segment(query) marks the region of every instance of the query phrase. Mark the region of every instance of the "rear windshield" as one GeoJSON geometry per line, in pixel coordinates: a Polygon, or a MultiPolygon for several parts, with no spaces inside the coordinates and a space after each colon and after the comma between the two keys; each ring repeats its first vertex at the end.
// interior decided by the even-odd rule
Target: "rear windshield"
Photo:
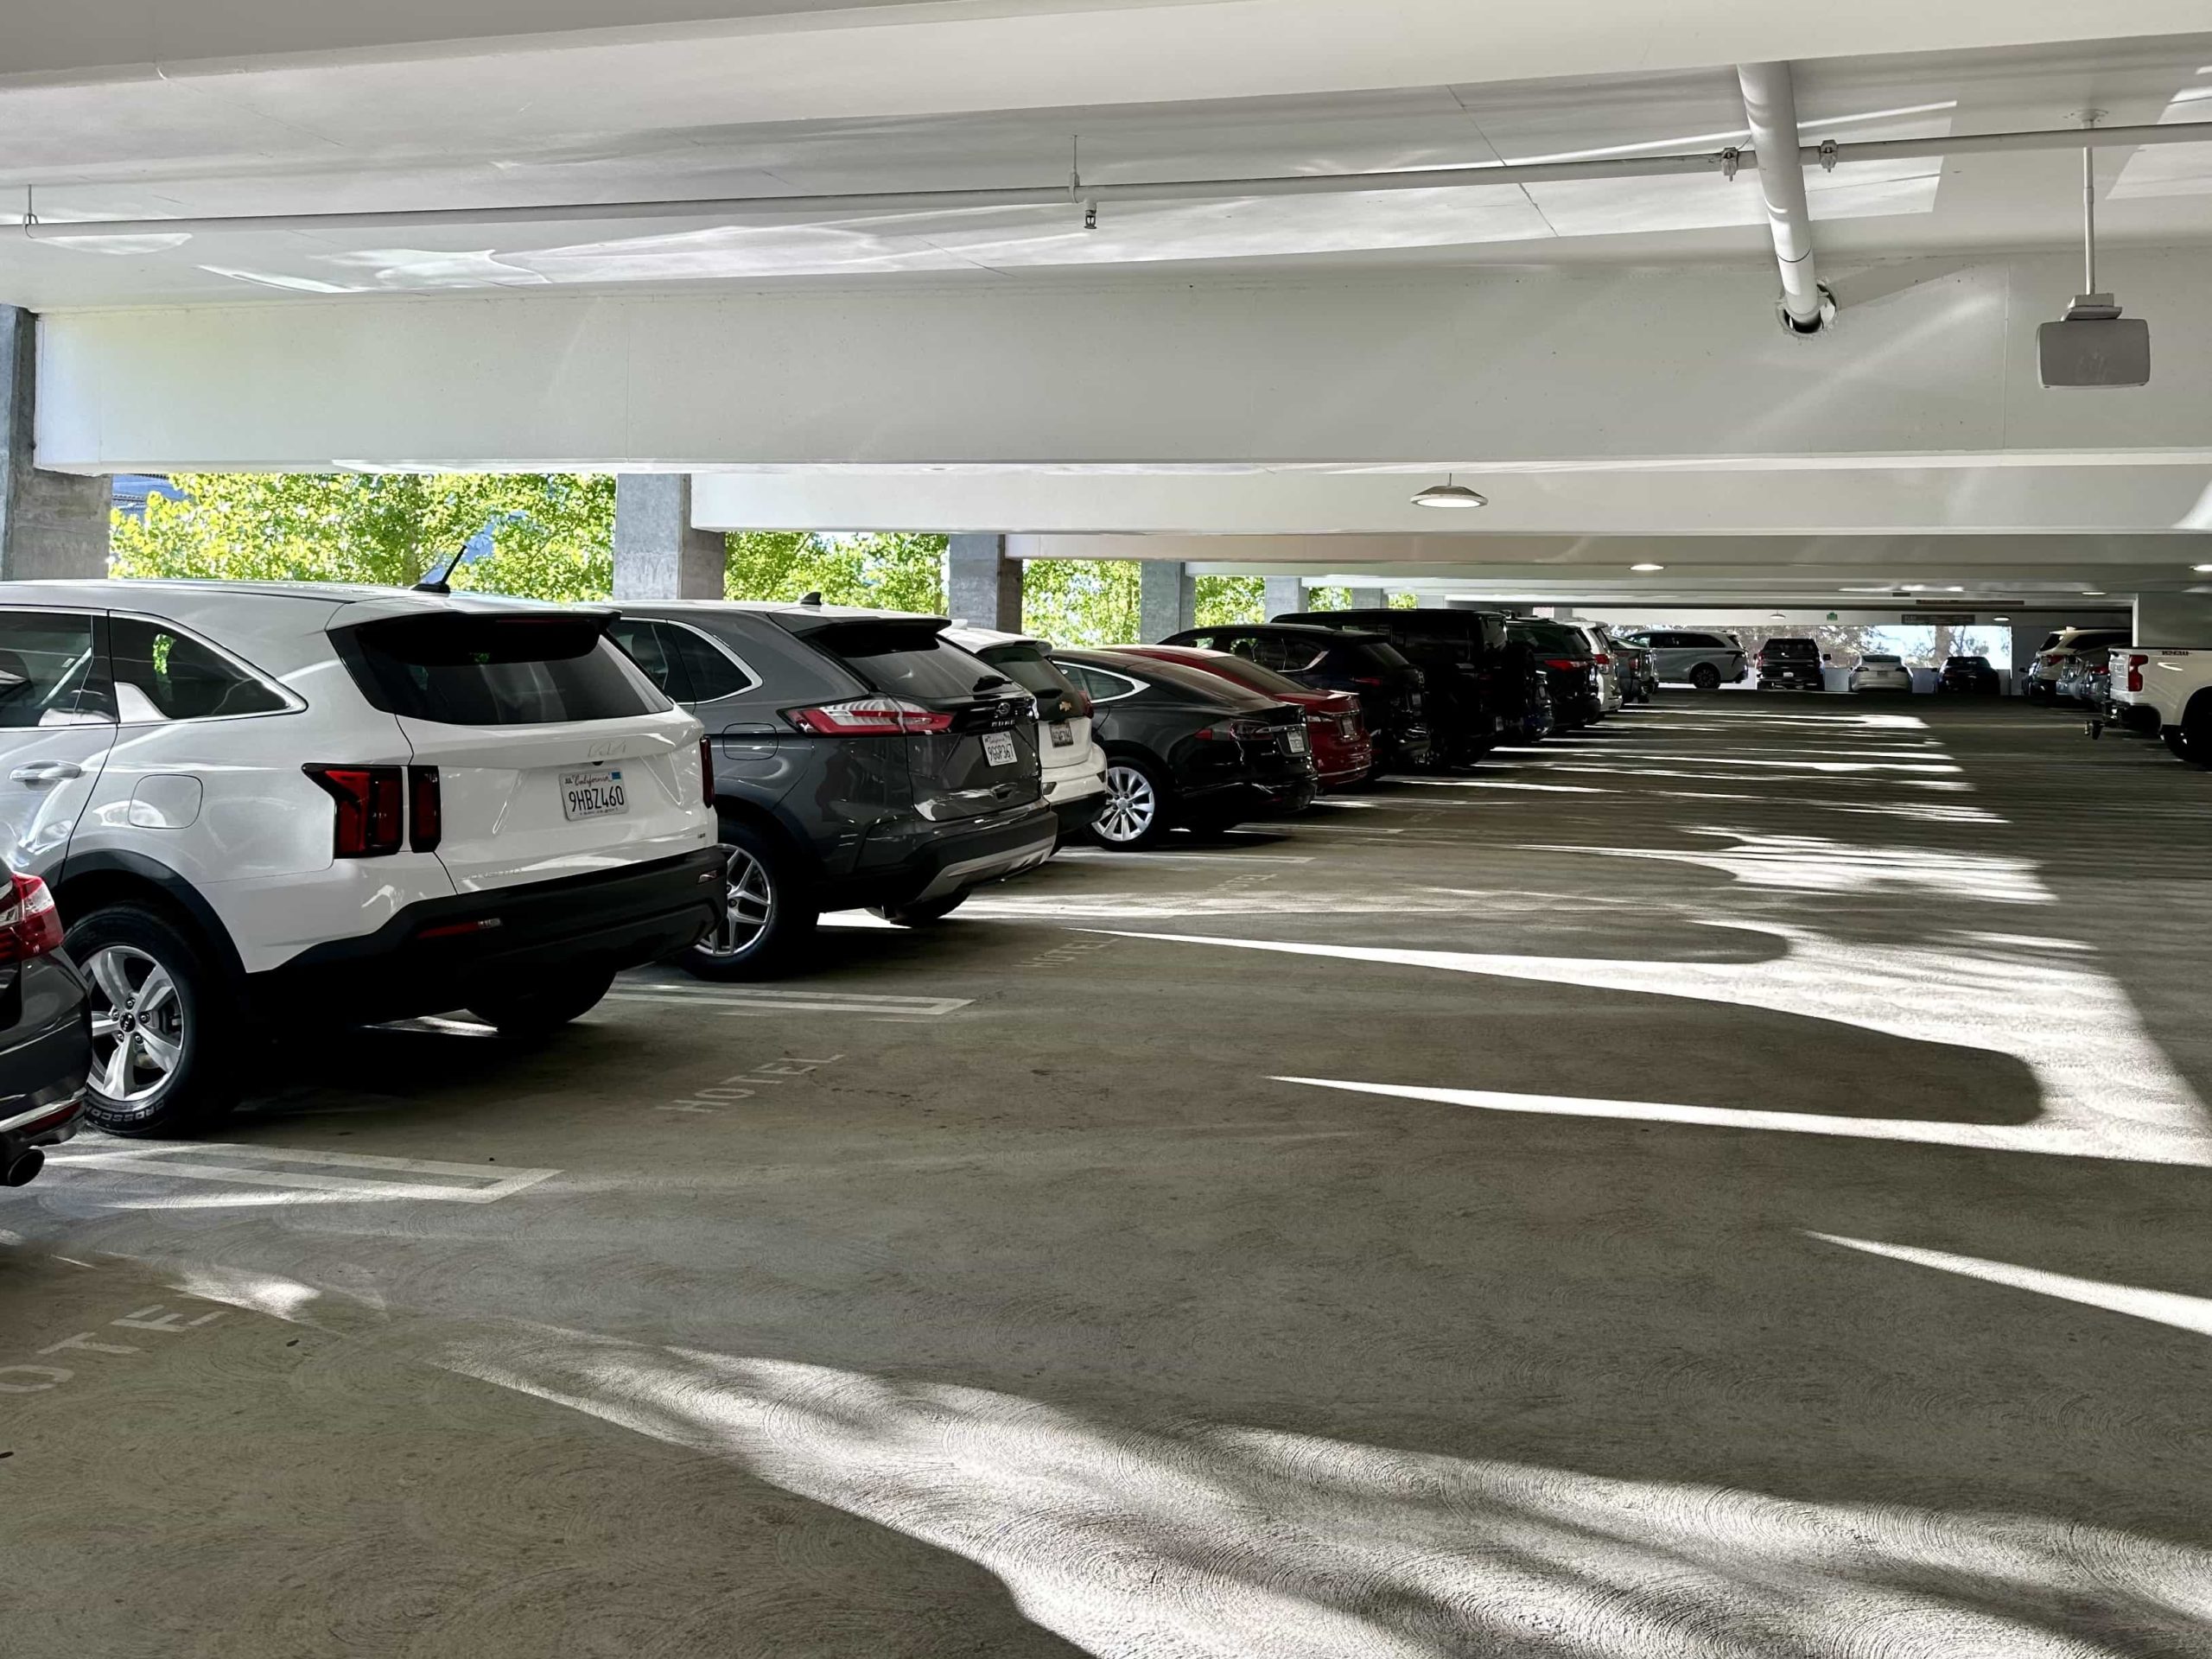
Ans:
{"type": "Polygon", "coordinates": [[[1312,689],[1266,666],[1230,653],[1222,653],[1218,658],[1201,664],[1185,664],[1178,659],[1170,659],[1179,666],[1196,667],[1209,674],[1216,674],[1277,699],[1308,694],[1312,689]]]}
{"type": "Polygon", "coordinates": [[[1885,666],[1896,666],[1901,664],[1901,658],[1895,655],[1866,654],[1860,658],[1861,663],[1867,665],[1885,666]]]}
{"type": "Polygon", "coordinates": [[[673,707],[605,636],[600,617],[496,617],[450,613],[372,622],[334,632],[333,640],[363,695],[376,708],[396,715],[454,726],[518,726],[627,718],[666,710],[673,707]]]}
{"type": "Polygon", "coordinates": [[[1028,691],[1035,694],[1071,696],[1077,689],[1036,646],[1023,644],[990,646],[979,654],[982,661],[1028,691]]]}
{"type": "Polygon", "coordinates": [[[1811,639],[1771,639],[1766,641],[1762,649],[1764,654],[1780,657],[1793,657],[1813,658],[1819,654],[1818,644],[1811,639]]]}
{"type": "Polygon", "coordinates": [[[1010,668],[994,667],[941,638],[937,622],[919,624],[861,620],[829,625],[804,634],[807,643],[841,661],[874,690],[926,702],[969,699],[980,691],[996,690],[1015,677],[1010,668]]]}
{"type": "Polygon", "coordinates": [[[1366,660],[1383,667],[1399,669],[1411,667],[1410,660],[1392,645],[1378,640],[1351,645],[1346,648],[1357,657],[1363,657],[1366,660]]]}
{"type": "Polygon", "coordinates": [[[1586,656],[1592,654],[1588,639],[1579,630],[1553,622],[1516,620],[1509,626],[1513,636],[1546,650],[1564,652],[1571,655],[1586,656]]]}

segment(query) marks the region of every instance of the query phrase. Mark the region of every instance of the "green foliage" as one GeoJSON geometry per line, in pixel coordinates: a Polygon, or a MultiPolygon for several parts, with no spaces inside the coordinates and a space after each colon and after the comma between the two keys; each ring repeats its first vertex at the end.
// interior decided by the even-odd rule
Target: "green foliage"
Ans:
{"type": "Polygon", "coordinates": [[[1023,631],[1067,645],[1098,645],[1136,641],[1140,630],[1140,568],[1136,561],[1073,561],[1055,559],[1033,561],[1025,564],[1023,631]]]}
{"type": "Polygon", "coordinates": [[[1259,622],[1266,620],[1263,577],[1215,576],[1198,576],[1195,582],[1196,625],[1205,626],[1259,622]]]}
{"type": "Polygon", "coordinates": [[[1310,611],[1326,611],[1351,609],[1351,589],[1346,587],[1318,587],[1306,589],[1305,599],[1305,608],[1310,611]]]}
{"type": "Polygon", "coordinates": [[[1419,595],[1410,593],[1393,593],[1387,596],[1386,602],[1389,608],[1413,609],[1419,607],[1419,595]]]}
{"type": "Polygon", "coordinates": [[[944,609],[944,562],[947,538],[942,535],[894,533],[834,536],[803,531],[757,531],[730,534],[725,589],[731,599],[794,600],[818,591],[826,603],[942,614],[944,609]]]}
{"type": "Polygon", "coordinates": [[[491,524],[493,552],[455,573],[454,586],[554,599],[604,598],[611,591],[613,481],[609,476],[567,474],[176,474],[181,499],[149,498],[143,519],[118,514],[113,522],[112,569],[115,575],[353,582],[407,586],[491,524]]]}

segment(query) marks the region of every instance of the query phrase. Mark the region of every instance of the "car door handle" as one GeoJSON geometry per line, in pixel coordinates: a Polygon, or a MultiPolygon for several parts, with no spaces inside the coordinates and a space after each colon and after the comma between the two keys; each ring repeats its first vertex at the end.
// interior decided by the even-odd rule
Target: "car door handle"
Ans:
{"type": "Polygon", "coordinates": [[[41,786],[68,779],[80,779],[83,775],[82,766],[72,762],[47,761],[29,764],[15,768],[10,774],[11,780],[41,786]]]}

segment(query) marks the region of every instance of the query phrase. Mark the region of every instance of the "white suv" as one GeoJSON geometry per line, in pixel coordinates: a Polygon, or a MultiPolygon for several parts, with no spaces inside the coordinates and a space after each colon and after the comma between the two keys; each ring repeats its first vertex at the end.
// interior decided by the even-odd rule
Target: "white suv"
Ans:
{"type": "Polygon", "coordinates": [[[506,1032],[549,1030],[596,1004],[617,971],[686,948],[719,921],[721,868],[697,721],[675,709],[603,634],[614,613],[391,589],[315,585],[87,581],[0,583],[0,857],[53,887],[68,929],[65,947],[91,980],[95,1056],[86,1116],[111,1133],[162,1133],[191,1126],[230,1103],[238,1045],[257,1026],[391,1020],[464,1007],[506,1032]]]}

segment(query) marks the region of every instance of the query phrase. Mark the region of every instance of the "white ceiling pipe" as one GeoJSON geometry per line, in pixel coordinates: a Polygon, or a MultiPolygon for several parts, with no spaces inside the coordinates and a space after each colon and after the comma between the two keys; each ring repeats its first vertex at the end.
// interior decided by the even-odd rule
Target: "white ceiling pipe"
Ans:
{"type": "MultiPolygon", "coordinates": [[[[1816,334],[1823,326],[1824,296],[1818,280],[1802,160],[1796,165],[1759,168],[1758,176],[1781,276],[1783,315],[1789,327],[1799,334],[1816,334]]],[[[1742,99],[1754,150],[1771,155],[1802,156],[1792,72],[1788,62],[1759,62],[1738,65],[1742,99]]]]}
{"type": "MultiPolygon", "coordinates": [[[[642,219],[709,219],[726,223],[830,222],[861,217],[1062,205],[1079,212],[1084,203],[1183,200],[1496,187],[1595,178],[1630,178],[1720,173],[1758,165],[1755,148],[1707,152],[1500,163],[1369,173],[1317,174],[1234,178],[1024,186],[928,191],[550,203],[508,206],[137,219],[40,218],[22,224],[22,232],[35,239],[283,232],[332,232],[642,219]]],[[[1856,142],[1794,148],[1795,168],[1773,170],[1802,181],[1802,166],[1992,152],[2138,147],[2212,142],[2212,122],[2082,130],[2079,128],[1856,142]]],[[[1787,133],[1778,141],[1783,152],[1793,149],[1787,133]]]]}

